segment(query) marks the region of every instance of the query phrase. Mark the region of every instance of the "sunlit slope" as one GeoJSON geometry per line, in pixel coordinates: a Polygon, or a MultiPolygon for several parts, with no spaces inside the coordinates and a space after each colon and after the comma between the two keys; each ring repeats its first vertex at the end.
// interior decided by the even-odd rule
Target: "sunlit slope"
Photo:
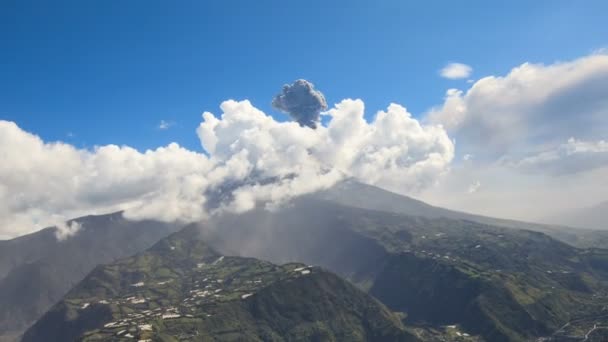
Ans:
{"type": "Polygon", "coordinates": [[[96,269],[26,333],[24,341],[72,340],[78,337],[85,341],[130,340],[131,338],[167,341],[187,340],[208,341],[214,340],[235,341],[412,341],[417,339],[405,331],[399,319],[379,302],[339,277],[321,269],[300,264],[278,265],[250,258],[221,256],[199,241],[189,228],[162,241],[144,253],[96,269]]]}
{"type": "Polygon", "coordinates": [[[150,247],[160,239],[175,231],[176,226],[155,221],[129,221],[123,218],[121,213],[106,215],[88,216],[76,219],[82,227],[75,235],[59,241],[55,235],[55,228],[47,228],[32,234],[10,240],[0,241],[0,340],[10,341],[15,339],[93,269],[97,265],[135,254],[150,247]]]}
{"type": "Polygon", "coordinates": [[[586,317],[601,317],[608,302],[608,251],[599,249],[578,249],[539,232],[499,227],[465,220],[418,217],[344,206],[314,198],[302,198],[277,211],[256,210],[242,215],[228,215],[202,228],[202,238],[223,252],[250,255],[277,262],[300,261],[323,266],[353,281],[392,309],[407,314],[406,325],[458,325],[471,335],[479,335],[488,341],[519,341],[554,335],[567,322],[586,317]]]}

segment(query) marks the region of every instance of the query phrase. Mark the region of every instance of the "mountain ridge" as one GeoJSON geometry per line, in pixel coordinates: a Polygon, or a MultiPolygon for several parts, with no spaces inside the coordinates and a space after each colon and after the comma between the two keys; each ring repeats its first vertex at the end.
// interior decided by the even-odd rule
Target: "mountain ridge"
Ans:
{"type": "Polygon", "coordinates": [[[71,340],[79,336],[84,341],[123,339],[128,335],[142,339],[172,340],[171,338],[188,339],[289,341],[293,340],[418,341],[413,335],[405,331],[400,321],[379,302],[340,278],[324,270],[300,264],[276,265],[250,258],[222,256],[212,250],[202,241],[190,238],[191,228],[187,228],[161,241],[143,253],[95,269],[57,305],[25,333],[23,341],[71,340]]]}
{"type": "MultiPolygon", "coordinates": [[[[379,299],[393,310],[406,312],[409,319],[420,318],[421,322],[405,321],[406,325],[428,323],[433,326],[460,324],[469,335],[480,334],[489,341],[518,341],[549,336],[565,323],[577,317],[590,315],[596,317],[606,301],[606,272],[608,251],[579,249],[539,232],[494,226],[462,220],[404,215],[344,206],[312,197],[298,199],[281,210],[270,212],[261,209],[238,215],[229,215],[210,225],[201,227],[201,238],[222,252],[248,255],[275,262],[300,261],[325,267],[350,280],[379,299]],[[441,286],[464,282],[463,292],[469,294],[469,301],[459,311],[444,305],[450,302],[438,294],[463,295],[441,286]],[[391,275],[391,264],[403,266],[393,268],[397,274],[391,275]],[[423,313],[434,305],[438,311],[423,313]],[[439,320],[441,313],[453,313],[439,320]],[[429,292],[420,289],[436,289],[429,292]],[[409,269],[419,270],[412,274],[409,269]]],[[[571,327],[579,331],[585,327],[571,327]]]]}
{"type": "Polygon", "coordinates": [[[72,220],[79,223],[82,227],[75,235],[60,241],[55,235],[56,228],[50,227],[37,232],[11,240],[0,241],[0,341],[14,341],[27,328],[98,264],[109,262],[117,258],[127,256],[145,249],[177,228],[173,225],[148,220],[136,222],[125,220],[120,212],[104,215],[90,215],[72,220]]]}
{"type": "MultiPolygon", "coordinates": [[[[478,216],[435,207],[420,201],[371,186],[349,180],[327,190],[295,198],[283,208],[273,212],[257,209],[241,215],[226,214],[205,223],[207,226],[201,237],[226,254],[252,256],[279,263],[298,261],[321,265],[352,281],[362,289],[382,298],[374,279],[383,276],[382,269],[392,262],[405,262],[401,254],[413,251],[400,249],[409,244],[417,237],[410,230],[431,229],[435,226],[453,226],[495,230],[499,228],[487,223],[469,220],[478,216]],[[348,216],[365,218],[370,226],[366,227],[348,216]],[[405,229],[392,230],[385,227],[404,225],[405,229]],[[298,229],[281,229],[285,226],[292,226],[298,229]],[[332,227],[324,232],[318,227],[332,227]],[[383,217],[371,221],[367,217],[383,217]],[[221,234],[217,233],[217,226],[221,226],[221,234]],[[248,244],[243,243],[244,238],[250,240],[248,244]],[[269,227],[259,226],[260,221],[269,227]]],[[[153,221],[132,222],[123,219],[119,212],[107,215],[83,217],[88,219],[103,218],[112,223],[110,231],[116,233],[126,227],[137,227],[131,232],[105,236],[106,247],[120,241],[121,249],[105,251],[96,260],[77,257],[91,248],[81,251],[62,248],[61,252],[70,254],[73,258],[50,258],[46,263],[39,261],[40,245],[58,245],[52,228],[8,241],[0,241],[0,254],[12,252],[3,246],[35,242],[20,248],[26,255],[18,259],[0,258],[0,288],[6,295],[0,299],[0,341],[3,333],[7,341],[13,341],[20,332],[9,328],[22,327],[40,315],[92,269],[95,264],[110,262],[120,256],[124,257],[145,249],[176,228],[153,221]],[[60,264],[80,263],[75,273],[60,264]],[[130,239],[142,239],[136,244],[128,243],[130,239]],[[10,271],[12,266],[13,271],[1,276],[2,269],[10,271]],[[49,292],[39,299],[35,294],[49,292]],[[22,286],[31,283],[39,286],[22,286]],[[38,281],[28,281],[41,276],[38,281]]],[[[608,246],[608,237],[604,240],[595,232],[576,230],[576,234],[559,230],[547,232],[555,238],[579,246],[608,246]]],[[[502,234],[517,236],[518,225],[547,231],[551,226],[496,219],[508,226],[502,234]]],[[[420,256],[428,257],[449,256],[444,252],[455,253],[440,244],[440,253],[432,252],[431,245],[414,251],[416,263],[420,256]]],[[[91,225],[83,224],[83,230],[60,244],[81,244],[91,225]]],[[[568,288],[586,289],[587,284],[576,277],[559,280],[568,288]]],[[[462,231],[470,240],[458,242],[463,250],[473,249],[479,244],[471,242],[476,235],[462,231]]],[[[507,265],[499,252],[487,254],[498,268],[507,265]]],[[[509,289],[500,289],[499,293],[514,293],[523,298],[517,286],[527,286],[521,284],[509,289]]],[[[495,233],[489,242],[496,244],[501,233],[495,233]]],[[[602,252],[594,263],[603,268],[602,252]]],[[[535,235],[530,232],[525,235],[537,240],[544,235],[535,235]]],[[[544,330],[551,329],[564,319],[559,319],[544,330]]],[[[492,267],[491,263],[484,266],[486,274],[492,267]]],[[[481,242],[480,251],[485,249],[485,242],[481,242]]],[[[450,322],[438,321],[434,325],[450,322]]],[[[446,234],[438,230],[435,234],[446,234]]],[[[443,268],[434,262],[435,267],[443,268]]],[[[417,317],[415,312],[410,318],[417,317]]],[[[479,273],[473,268],[473,274],[479,273]]]]}
{"type": "Polygon", "coordinates": [[[532,230],[542,232],[560,240],[578,247],[599,247],[604,248],[608,247],[608,231],[574,226],[530,222],[479,215],[435,206],[414,198],[351,179],[347,179],[331,188],[303,196],[326,200],[348,206],[407,215],[434,218],[442,217],[465,220],[480,223],[511,228],[532,230]]]}

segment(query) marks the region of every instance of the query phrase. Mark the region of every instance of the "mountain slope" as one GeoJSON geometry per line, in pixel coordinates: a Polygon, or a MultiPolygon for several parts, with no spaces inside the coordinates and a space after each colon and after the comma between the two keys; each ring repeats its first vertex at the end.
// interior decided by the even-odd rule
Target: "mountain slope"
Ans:
{"type": "Polygon", "coordinates": [[[608,232],[577,228],[571,227],[583,227],[586,220],[566,219],[553,221],[557,224],[543,224],[496,218],[456,211],[434,206],[407,196],[401,195],[350,179],[339,183],[329,189],[312,194],[307,197],[328,201],[346,206],[394,213],[411,216],[419,216],[429,218],[447,218],[461,220],[466,220],[489,225],[519,229],[524,229],[542,232],[564,242],[579,247],[593,247],[608,248],[608,232]]]}
{"type": "MultiPolygon", "coordinates": [[[[349,180],[324,191],[296,199],[288,207],[272,212],[256,210],[240,215],[225,215],[206,224],[202,237],[225,254],[257,257],[279,263],[300,261],[323,266],[343,276],[380,298],[394,310],[406,311],[410,316],[407,321],[431,322],[434,330],[443,324],[463,323],[472,317],[484,322],[486,328],[468,324],[469,332],[486,336],[539,336],[555,330],[560,324],[587,314],[592,318],[602,301],[604,256],[603,250],[580,251],[553,240],[542,234],[498,227],[521,228],[545,232],[556,238],[578,246],[608,246],[608,237],[593,231],[571,229],[490,218],[442,209],[368,185],[349,180]],[[467,293],[467,309],[455,310],[440,304],[467,293]],[[397,298],[394,294],[418,293],[420,286],[436,289],[411,297],[397,298]],[[455,282],[464,284],[461,292],[440,286],[455,282]],[[451,256],[473,250],[483,258],[479,259],[467,254],[450,261],[451,256]],[[490,306],[499,304],[515,312],[496,312],[490,306]],[[590,295],[595,301],[583,313],[576,308],[587,304],[590,295]],[[522,321],[541,322],[530,326],[521,326],[522,321]],[[422,270],[406,277],[409,268],[422,270]],[[518,319],[503,323],[506,314],[518,319]],[[428,307],[436,307],[437,311],[428,311],[428,307]],[[427,274],[427,267],[436,271],[427,274]],[[431,306],[423,303],[438,303],[431,306]]],[[[174,228],[151,221],[137,223],[126,221],[118,214],[78,219],[90,220],[79,234],[63,242],[56,242],[52,228],[0,244],[0,333],[18,334],[28,322],[42,313],[98,263],[108,263],[117,257],[131,255],[151,245],[174,228]]],[[[585,320],[568,326],[576,334],[585,329],[585,320]]],[[[430,329],[416,330],[426,335],[430,329]]],[[[466,306],[464,302],[452,306],[466,306]]]]}
{"type": "Polygon", "coordinates": [[[379,299],[390,309],[407,313],[406,325],[457,325],[470,335],[481,335],[488,341],[519,341],[551,336],[566,322],[580,320],[570,325],[572,335],[582,333],[590,320],[602,318],[604,306],[608,304],[608,252],[604,250],[580,250],[539,232],[498,227],[465,220],[417,217],[344,206],[312,197],[296,199],[284,208],[276,211],[256,210],[240,215],[226,215],[201,228],[201,237],[222,252],[252,256],[276,262],[300,261],[323,266],[349,279],[379,299]]]}
{"type": "Polygon", "coordinates": [[[80,336],[84,341],[94,341],[135,338],[168,341],[184,340],[309,341],[415,341],[415,337],[405,331],[398,318],[377,301],[340,278],[319,268],[296,264],[277,265],[249,258],[221,256],[194,238],[197,231],[189,228],[162,240],[146,252],[94,270],[58,304],[25,333],[23,341],[72,340],[80,336]]]}
{"type": "Polygon", "coordinates": [[[59,242],[55,236],[55,228],[48,228],[32,234],[11,240],[0,241],[0,341],[12,341],[63,296],[71,288],[76,284],[99,263],[106,263],[136,253],[149,247],[160,239],[175,230],[175,226],[153,221],[134,222],[125,220],[120,213],[105,215],[83,217],[75,220],[83,227],[77,234],[59,242]]]}

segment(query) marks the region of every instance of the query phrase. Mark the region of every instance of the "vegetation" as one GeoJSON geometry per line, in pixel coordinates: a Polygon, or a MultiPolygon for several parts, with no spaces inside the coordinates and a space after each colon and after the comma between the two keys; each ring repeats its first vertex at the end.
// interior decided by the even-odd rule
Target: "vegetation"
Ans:
{"type": "MultiPolygon", "coordinates": [[[[541,338],[558,340],[568,335],[559,329],[567,323],[574,328],[584,317],[601,325],[606,322],[604,308],[608,303],[608,259],[604,249],[580,249],[554,239],[541,232],[501,227],[460,219],[419,217],[344,206],[314,198],[296,200],[291,206],[273,214],[260,210],[237,217],[224,218],[212,224],[223,229],[203,229],[202,237],[224,252],[237,254],[241,252],[275,261],[299,260],[325,267],[348,279],[377,298],[394,311],[405,313],[405,326],[436,329],[441,326],[458,325],[463,333],[489,341],[523,341],[541,338]]],[[[582,326],[575,329],[582,338],[589,330],[582,326]]]]}
{"type": "MultiPolygon", "coordinates": [[[[34,341],[51,336],[63,341],[80,335],[83,340],[120,339],[126,336],[165,341],[181,340],[351,340],[496,341],[600,341],[608,338],[608,250],[597,248],[577,248],[538,231],[502,227],[483,220],[460,219],[457,212],[441,211],[417,201],[411,208],[421,210],[421,216],[399,213],[404,202],[396,194],[386,201],[375,195],[370,203],[377,206],[392,201],[391,212],[372,210],[351,203],[344,205],[314,195],[298,199],[279,211],[255,210],[242,214],[217,217],[202,227],[192,226],[162,241],[146,252],[96,269],[26,334],[26,341],[34,341]],[[323,267],[347,279],[359,289],[323,269],[292,262],[302,262],[323,267]],[[273,263],[243,257],[222,257],[207,245],[225,255],[253,256],[273,263]]],[[[366,197],[347,196],[349,201],[361,204],[366,197]]]]}
{"type": "Polygon", "coordinates": [[[416,341],[415,336],[405,330],[398,317],[376,300],[342,279],[321,269],[300,264],[286,264],[281,266],[250,258],[220,256],[202,242],[192,238],[192,231],[187,229],[163,240],[144,253],[96,269],[24,335],[24,341],[66,341],[78,338],[84,341],[126,340],[130,339],[168,341],[190,340],[209,341],[214,340],[233,341],[416,341]]]}
{"type": "Polygon", "coordinates": [[[82,227],[76,235],[64,240],[57,240],[54,228],[47,228],[32,234],[5,241],[0,241],[0,341],[13,341],[57,302],[75,285],[81,280],[98,264],[110,262],[118,258],[129,256],[146,249],[176,229],[173,225],[152,221],[129,221],[123,218],[121,213],[83,217],[76,220],[82,227]]]}

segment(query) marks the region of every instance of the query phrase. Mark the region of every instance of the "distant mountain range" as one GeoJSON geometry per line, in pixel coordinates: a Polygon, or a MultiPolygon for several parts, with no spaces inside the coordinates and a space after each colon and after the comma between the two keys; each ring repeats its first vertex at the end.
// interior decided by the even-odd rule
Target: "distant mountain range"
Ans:
{"type": "MultiPolygon", "coordinates": [[[[420,216],[430,218],[447,218],[471,221],[491,225],[511,228],[532,230],[542,232],[562,241],[578,247],[608,247],[608,231],[600,230],[604,225],[592,226],[587,226],[582,222],[587,222],[586,219],[579,221],[569,214],[570,220],[564,217],[562,221],[555,219],[551,220],[552,224],[535,223],[489,217],[451,210],[430,205],[421,201],[385,190],[353,180],[346,180],[327,190],[311,195],[314,198],[326,200],[343,205],[413,216],[420,216]]],[[[605,206],[600,205],[592,209],[600,218],[608,212],[608,202],[605,206]]],[[[586,215],[579,211],[581,217],[586,215]]]]}
{"type": "MultiPolygon", "coordinates": [[[[0,244],[0,340],[12,341],[53,305],[58,303],[25,334],[28,341],[43,341],[42,336],[82,337],[86,340],[122,339],[123,334],[154,340],[194,339],[192,331],[207,331],[209,337],[230,340],[230,336],[278,340],[289,331],[301,331],[312,340],[318,336],[340,340],[347,331],[357,331],[352,340],[365,340],[377,333],[388,341],[416,339],[428,341],[522,341],[543,338],[547,341],[565,341],[574,336],[603,336],[608,295],[608,251],[596,248],[608,246],[608,236],[601,232],[496,219],[443,209],[371,186],[349,180],[327,190],[295,199],[281,209],[271,211],[258,209],[239,215],[228,214],[190,226],[166,239],[178,227],[153,221],[133,222],[123,219],[121,213],[81,218],[83,230],[65,241],[57,241],[51,228],[0,244]],[[234,273],[234,265],[239,269],[251,267],[272,269],[268,276],[275,280],[244,289],[257,294],[247,298],[231,297],[230,303],[211,302],[226,325],[199,316],[206,311],[180,312],[180,319],[166,321],[160,316],[145,322],[127,315],[151,310],[179,309],[191,291],[206,291],[196,286],[211,274],[242,278],[234,273]],[[353,317],[337,322],[330,320],[331,315],[347,316],[342,305],[330,312],[326,300],[339,303],[368,303],[354,308],[368,307],[373,301],[370,295],[384,303],[374,306],[375,318],[364,316],[358,308],[353,317]],[[278,319],[275,312],[309,312],[305,317],[291,317],[277,326],[270,324],[278,319]],[[265,291],[272,293],[264,302],[264,312],[254,311],[249,305],[265,291]],[[218,261],[220,254],[242,258],[224,258],[235,264],[225,268],[220,263],[207,269],[209,257],[218,261]],[[293,284],[312,307],[284,293],[293,284]],[[128,329],[106,329],[104,325],[129,318],[128,329]],[[154,308],[131,302],[125,298],[141,296],[154,308]],[[312,277],[293,276],[294,269],[311,270],[312,277]],[[349,295],[335,297],[334,285],[349,295]],[[353,288],[332,273],[351,281],[360,291],[353,288]],[[308,291],[325,294],[313,300],[308,291]],[[118,260],[143,251],[153,245],[151,249],[134,257],[118,260]],[[283,289],[274,294],[266,285],[283,289]],[[382,329],[370,329],[372,322],[380,324],[382,329]],[[252,329],[259,324],[265,325],[264,331],[252,329]],[[311,268],[293,262],[321,266],[311,268]],[[163,287],[166,280],[175,285],[163,287]],[[236,335],[224,334],[235,329],[236,335]],[[592,331],[594,323],[601,327],[592,331]]],[[[242,296],[241,285],[225,289],[242,296]]]]}

